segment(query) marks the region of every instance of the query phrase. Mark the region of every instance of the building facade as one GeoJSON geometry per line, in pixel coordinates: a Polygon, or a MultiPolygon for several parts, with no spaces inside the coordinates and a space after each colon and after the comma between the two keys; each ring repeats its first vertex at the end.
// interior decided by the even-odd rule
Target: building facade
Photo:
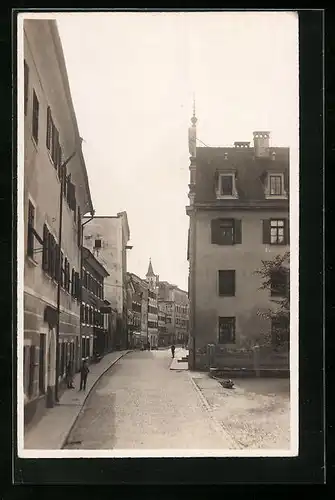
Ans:
{"type": "Polygon", "coordinates": [[[84,245],[92,252],[95,257],[103,266],[107,270],[108,274],[104,282],[104,297],[110,302],[112,309],[117,310],[116,327],[113,338],[112,345],[113,349],[126,349],[128,345],[128,325],[127,292],[127,255],[128,243],[130,236],[128,221],[126,212],[122,212],[114,216],[95,216],[92,218],[84,218],[84,245]]]}
{"type": "Polygon", "coordinates": [[[180,344],[186,345],[188,343],[189,331],[189,301],[187,292],[176,287],[172,290],[173,302],[173,322],[175,343],[180,344]]]}
{"type": "Polygon", "coordinates": [[[194,115],[189,135],[190,163],[189,205],[186,210],[190,221],[188,250],[189,274],[190,321],[189,365],[191,369],[202,369],[206,363],[206,349],[208,344],[213,344],[221,351],[242,352],[246,346],[258,343],[265,332],[272,328],[271,324],[260,316],[259,312],[268,310],[271,305],[271,293],[266,290],[260,290],[261,282],[255,271],[261,267],[261,263],[289,250],[289,148],[269,147],[270,132],[254,132],[253,146],[248,142],[236,142],[233,147],[196,147],[196,119],[194,115]]]}
{"type": "Polygon", "coordinates": [[[167,310],[168,306],[167,302],[159,298],[158,301],[158,346],[162,347],[171,345],[173,341],[172,335],[169,335],[168,329],[167,316],[167,310]]]}
{"type": "Polygon", "coordinates": [[[105,312],[107,306],[104,300],[104,279],[108,276],[108,272],[87,248],[83,247],[82,252],[81,295],[81,309],[80,313],[81,327],[81,351],[82,359],[91,359],[95,354],[102,355],[108,351],[108,330],[109,318],[104,318],[105,314],[109,315],[111,312],[105,312]]]}
{"type": "Polygon", "coordinates": [[[128,322],[129,344],[132,347],[141,347],[146,341],[146,329],[142,330],[142,306],[145,293],[147,288],[142,279],[137,276],[133,273],[127,273],[128,281],[128,322]]]}
{"type": "Polygon", "coordinates": [[[81,141],[71,97],[63,53],[56,22],[51,20],[31,20],[24,20],[24,56],[22,63],[24,82],[19,108],[19,119],[24,131],[24,190],[23,194],[24,214],[24,316],[23,388],[25,405],[25,424],[30,423],[41,415],[45,407],[54,405],[56,378],[61,382],[64,378],[66,364],[70,359],[78,370],[81,358],[80,331],[80,282],[82,231],[82,216],[93,211],[85,163],[81,148],[81,141]],[[56,374],[57,344],[57,325],[59,319],[59,342],[58,375],[56,374]],[[58,319],[58,286],[60,290],[60,315],[58,319]],[[61,198],[61,184],[64,190],[61,198]]]}
{"type": "Polygon", "coordinates": [[[148,286],[148,308],[147,329],[148,333],[147,335],[151,348],[158,348],[158,287],[159,277],[154,274],[152,264],[150,259],[147,275],[146,273],[146,279],[148,286]]]}
{"type": "Polygon", "coordinates": [[[185,345],[188,341],[189,331],[189,301],[187,292],[182,290],[176,286],[165,281],[159,282],[159,296],[158,300],[159,308],[159,313],[161,317],[159,327],[159,345],[171,345],[172,343],[185,345]],[[163,316],[164,318],[164,326],[163,323],[163,316]]]}

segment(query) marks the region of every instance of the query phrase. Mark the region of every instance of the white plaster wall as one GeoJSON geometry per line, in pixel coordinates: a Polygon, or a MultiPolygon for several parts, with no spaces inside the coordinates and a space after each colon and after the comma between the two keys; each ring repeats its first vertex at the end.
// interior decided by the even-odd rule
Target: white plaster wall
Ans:
{"type": "Polygon", "coordinates": [[[123,302],[123,289],[122,260],[122,220],[118,217],[96,217],[84,226],[83,241],[84,246],[88,248],[102,264],[106,269],[109,274],[104,281],[104,297],[110,302],[112,307],[116,309],[119,314],[122,314],[123,302]],[[102,248],[98,250],[94,249],[95,239],[102,239],[102,248]]]}

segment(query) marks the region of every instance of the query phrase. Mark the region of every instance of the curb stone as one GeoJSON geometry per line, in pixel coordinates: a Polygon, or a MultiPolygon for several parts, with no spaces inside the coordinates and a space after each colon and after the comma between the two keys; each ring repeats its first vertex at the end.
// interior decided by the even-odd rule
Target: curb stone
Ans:
{"type": "Polygon", "coordinates": [[[129,350],[128,351],[123,353],[110,364],[97,378],[86,395],[84,400],[78,413],[75,417],[73,422],[71,425],[69,430],[66,435],[60,448],[60,449],[64,449],[68,441],[68,439],[78,420],[80,416],[81,415],[85,405],[88,398],[94,388],[100,380],[111,367],[115,364],[123,357],[133,351],[129,350]]]}

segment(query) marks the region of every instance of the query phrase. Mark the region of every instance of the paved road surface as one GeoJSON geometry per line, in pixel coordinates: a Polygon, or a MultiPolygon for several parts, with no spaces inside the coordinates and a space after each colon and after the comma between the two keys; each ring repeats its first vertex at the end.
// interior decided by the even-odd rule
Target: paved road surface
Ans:
{"type": "Polygon", "coordinates": [[[202,403],[198,393],[194,387],[187,371],[175,371],[169,370],[171,359],[169,350],[159,350],[157,351],[138,351],[129,354],[116,363],[102,378],[88,398],[85,408],[69,438],[68,449],[225,449],[233,447],[228,435],[216,427],[202,403]]]}

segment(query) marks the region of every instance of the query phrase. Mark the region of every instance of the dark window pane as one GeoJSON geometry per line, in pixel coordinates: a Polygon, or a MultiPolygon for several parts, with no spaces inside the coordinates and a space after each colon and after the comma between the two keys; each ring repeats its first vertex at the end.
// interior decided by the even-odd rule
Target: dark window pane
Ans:
{"type": "Polygon", "coordinates": [[[31,257],[33,257],[34,249],[34,236],[33,231],[35,223],[35,209],[33,205],[29,199],[28,206],[28,233],[27,250],[27,254],[31,257]]]}
{"type": "Polygon", "coordinates": [[[286,272],[276,271],[277,272],[272,272],[271,277],[271,296],[285,296],[287,292],[287,290],[288,276],[286,272]]]}
{"type": "Polygon", "coordinates": [[[33,91],[33,107],[32,126],[32,134],[34,139],[37,144],[38,142],[39,120],[39,102],[36,95],[35,91],[33,91]]]}
{"type": "Polygon", "coordinates": [[[219,344],[235,343],[235,317],[219,317],[219,344]]]}
{"type": "Polygon", "coordinates": [[[233,179],[231,175],[222,175],[221,178],[221,194],[224,195],[232,195],[233,179]]]}
{"type": "Polygon", "coordinates": [[[222,296],[234,296],[235,294],[235,270],[220,270],[219,273],[219,295],[222,296]]]}

